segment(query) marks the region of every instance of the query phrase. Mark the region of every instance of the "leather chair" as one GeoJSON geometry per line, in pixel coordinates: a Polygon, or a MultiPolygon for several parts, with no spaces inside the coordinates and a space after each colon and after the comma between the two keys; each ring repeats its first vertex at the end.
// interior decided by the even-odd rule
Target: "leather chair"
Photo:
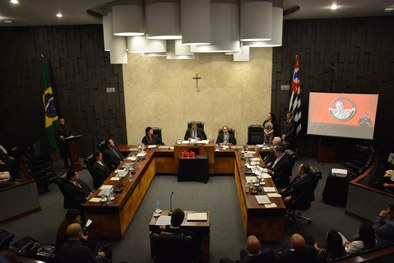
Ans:
{"type": "Polygon", "coordinates": [[[104,141],[100,141],[97,145],[98,148],[102,153],[106,147],[106,142],[105,144],[106,140],[102,140],[104,141]]]}
{"type": "Polygon", "coordinates": [[[158,136],[161,142],[162,140],[162,133],[161,128],[157,127],[153,127],[152,130],[153,128],[153,134],[158,136]]]}
{"type": "Polygon", "coordinates": [[[176,263],[184,263],[193,262],[193,254],[192,237],[185,235],[182,233],[175,233],[163,231],[160,234],[154,233],[151,234],[152,244],[152,255],[157,263],[165,263],[169,262],[176,263]]]}
{"type": "Polygon", "coordinates": [[[195,122],[196,123],[198,128],[200,128],[204,130],[204,122],[198,121],[192,121],[187,123],[187,128],[190,129],[191,127],[192,122],[195,122]]]}
{"type": "Polygon", "coordinates": [[[66,209],[75,208],[70,206],[69,207],[69,203],[66,191],[65,191],[64,187],[68,180],[66,176],[62,176],[64,177],[58,177],[55,183],[58,185],[59,189],[61,192],[64,198],[63,207],[66,209]]]}
{"type": "Polygon", "coordinates": [[[263,129],[261,125],[257,124],[253,124],[248,126],[248,140],[247,144],[252,145],[259,144],[263,144],[264,140],[263,129]]]}
{"type": "Polygon", "coordinates": [[[286,207],[292,211],[290,215],[293,221],[295,222],[296,228],[300,228],[299,227],[297,219],[301,219],[306,221],[309,225],[311,223],[311,219],[307,217],[303,216],[302,216],[300,212],[297,213],[297,210],[301,210],[304,211],[308,210],[311,206],[311,204],[315,199],[314,192],[318,184],[319,180],[321,180],[322,176],[321,172],[318,168],[314,166],[310,166],[309,176],[313,177],[312,178],[311,182],[307,187],[307,188],[301,198],[297,200],[292,200],[292,202],[286,207]]]}
{"type": "Polygon", "coordinates": [[[85,164],[87,169],[93,180],[93,183],[94,189],[98,189],[101,185],[100,183],[95,180],[95,176],[93,171],[92,168],[95,161],[95,159],[94,154],[92,154],[87,157],[84,158],[84,164],[85,164]]]}
{"type": "Polygon", "coordinates": [[[285,150],[285,153],[289,160],[288,172],[287,172],[290,178],[292,176],[292,172],[297,158],[297,153],[294,151],[290,149],[286,149],[288,150],[285,150]]]}

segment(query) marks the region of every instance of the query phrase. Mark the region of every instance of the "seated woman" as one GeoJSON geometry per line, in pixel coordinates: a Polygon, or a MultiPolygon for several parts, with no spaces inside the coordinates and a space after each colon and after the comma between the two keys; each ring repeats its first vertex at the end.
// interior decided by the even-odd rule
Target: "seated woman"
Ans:
{"type": "Polygon", "coordinates": [[[93,184],[95,189],[98,189],[108,177],[109,176],[111,172],[109,168],[103,161],[103,156],[101,152],[97,150],[94,154],[95,160],[94,164],[92,165],[93,179],[93,184]]]}
{"type": "Polygon", "coordinates": [[[318,254],[318,262],[325,262],[339,258],[346,255],[345,249],[344,249],[341,235],[335,230],[331,230],[327,232],[326,237],[326,245],[322,246],[319,246],[316,242],[315,244],[315,248],[318,254]]]}
{"type": "Polygon", "coordinates": [[[376,242],[374,230],[372,226],[370,224],[366,223],[362,223],[359,228],[359,232],[357,237],[351,242],[347,241],[344,242],[344,246],[345,250],[348,254],[352,254],[357,252],[362,249],[367,249],[372,248],[375,246],[376,242]]]}
{"type": "Polygon", "coordinates": [[[162,145],[164,144],[161,140],[157,135],[153,134],[153,128],[151,127],[147,127],[145,130],[146,135],[142,138],[142,143],[146,144],[147,145],[162,145]]]}

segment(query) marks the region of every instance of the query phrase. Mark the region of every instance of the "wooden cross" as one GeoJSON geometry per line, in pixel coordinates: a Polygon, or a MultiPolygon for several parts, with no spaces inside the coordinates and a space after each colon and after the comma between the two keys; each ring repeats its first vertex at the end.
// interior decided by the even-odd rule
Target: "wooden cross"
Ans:
{"type": "Polygon", "coordinates": [[[192,78],[196,80],[196,86],[197,92],[199,92],[198,81],[199,79],[203,79],[197,75],[199,74],[196,74],[196,76],[192,78]]]}

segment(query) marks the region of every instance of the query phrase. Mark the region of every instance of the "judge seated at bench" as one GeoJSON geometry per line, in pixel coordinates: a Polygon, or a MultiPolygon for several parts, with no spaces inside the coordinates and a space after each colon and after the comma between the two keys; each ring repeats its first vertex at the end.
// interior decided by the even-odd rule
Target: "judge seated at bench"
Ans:
{"type": "Polygon", "coordinates": [[[274,147],[274,153],[276,158],[272,165],[268,165],[267,168],[267,173],[272,176],[272,178],[277,188],[278,187],[285,187],[288,185],[289,181],[289,173],[288,175],[289,167],[289,160],[284,151],[284,150],[283,146],[279,145],[278,145],[274,147]]]}
{"type": "Polygon", "coordinates": [[[193,139],[200,140],[206,140],[207,138],[207,137],[203,129],[197,127],[197,124],[194,122],[191,123],[191,128],[187,129],[184,136],[184,140],[189,140],[193,139]]]}
{"type": "Polygon", "coordinates": [[[147,127],[145,130],[145,135],[142,139],[142,143],[144,143],[146,145],[162,145],[164,144],[159,137],[159,136],[153,133],[153,128],[151,127],[147,127]]]}
{"type": "Polygon", "coordinates": [[[236,145],[237,143],[235,138],[233,134],[229,133],[229,131],[228,126],[224,125],[222,129],[222,132],[219,133],[216,142],[216,144],[228,145],[229,144],[236,145]]]}
{"type": "Polygon", "coordinates": [[[103,153],[103,159],[104,161],[111,170],[112,171],[114,171],[117,167],[123,160],[124,159],[122,154],[121,153],[117,148],[112,138],[108,138],[105,142],[105,147],[102,153],[103,153]]]}
{"type": "Polygon", "coordinates": [[[284,198],[284,202],[287,208],[292,209],[292,204],[296,204],[297,202],[310,201],[307,195],[311,193],[308,193],[309,186],[312,182],[312,178],[309,174],[309,165],[303,164],[298,165],[298,176],[294,178],[294,179],[286,188],[281,191],[281,194],[284,198]]]}

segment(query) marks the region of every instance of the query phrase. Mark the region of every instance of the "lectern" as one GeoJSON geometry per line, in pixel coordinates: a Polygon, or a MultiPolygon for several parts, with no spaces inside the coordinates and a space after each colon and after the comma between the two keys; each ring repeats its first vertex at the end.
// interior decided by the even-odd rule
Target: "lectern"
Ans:
{"type": "Polygon", "coordinates": [[[71,165],[73,169],[77,171],[81,171],[82,169],[79,159],[79,142],[78,144],[79,138],[83,135],[76,135],[74,136],[72,135],[64,139],[64,143],[66,143],[68,151],[69,151],[71,161],[71,165]]]}

